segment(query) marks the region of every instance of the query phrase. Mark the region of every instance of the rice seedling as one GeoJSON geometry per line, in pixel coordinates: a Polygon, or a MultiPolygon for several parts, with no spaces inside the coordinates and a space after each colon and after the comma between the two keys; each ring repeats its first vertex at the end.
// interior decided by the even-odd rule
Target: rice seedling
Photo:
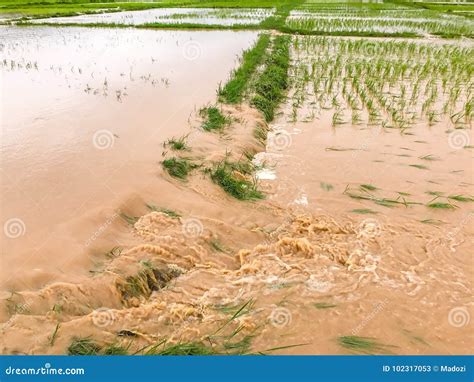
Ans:
{"type": "Polygon", "coordinates": [[[427,166],[419,164],[409,164],[410,167],[413,167],[419,169],[426,170],[430,169],[427,166]]]}
{"type": "Polygon", "coordinates": [[[189,148],[186,143],[186,142],[188,135],[185,135],[179,138],[172,138],[167,140],[164,145],[166,147],[170,147],[172,150],[179,151],[189,150],[189,148]]]}
{"type": "Polygon", "coordinates": [[[319,302],[321,303],[314,303],[313,306],[318,309],[327,309],[332,308],[337,306],[338,305],[334,304],[323,302],[319,302]]]}
{"type": "Polygon", "coordinates": [[[283,92],[287,89],[288,85],[289,49],[290,37],[286,36],[276,36],[272,42],[272,50],[265,60],[265,69],[258,77],[255,84],[255,95],[252,100],[252,104],[263,113],[267,122],[273,120],[276,108],[280,102],[283,96],[283,92]]]}
{"type": "Polygon", "coordinates": [[[328,192],[334,189],[334,186],[331,184],[323,182],[320,182],[320,186],[323,190],[328,192]]]}
{"type": "Polygon", "coordinates": [[[433,202],[427,204],[427,207],[435,209],[455,209],[456,207],[456,206],[450,203],[440,202],[433,202]]]}
{"type": "Polygon", "coordinates": [[[378,214],[378,212],[370,209],[364,208],[362,209],[353,209],[351,212],[358,214],[378,214]]]}
{"type": "Polygon", "coordinates": [[[50,338],[49,345],[52,346],[54,345],[60,326],[60,323],[58,322],[50,338]]]}
{"type": "Polygon", "coordinates": [[[266,140],[267,140],[268,130],[267,128],[263,126],[257,125],[254,130],[254,136],[261,144],[265,144],[266,140]]]}
{"type": "Polygon", "coordinates": [[[362,189],[370,191],[374,191],[378,189],[377,187],[371,184],[361,184],[360,187],[362,189]]]}
{"type": "Polygon", "coordinates": [[[181,217],[181,214],[173,210],[165,208],[157,207],[156,205],[147,203],[146,206],[150,211],[160,212],[165,214],[173,218],[175,218],[177,219],[181,217]]]}
{"type": "Polygon", "coordinates": [[[344,336],[338,337],[337,341],[339,345],[348,350],[354,353],[371,354],[385,354],[390,353],[389,348],[393,346],[389,345],[386,345],[377,341],[376,339],[368,337],[363,337],[351,335],[352,336],[344,336]]]}
{"type": "Polygon", "coordinates": [[[430,154],[428,155],[427,155],[419,157],[419,159],[430,161],[436,161],[441,159],[439,158],[434,156],[430,154]]]}
{"type": "Polygon", "coordinates": [[[445,222],[437,219],[433,219],[429,218],[431,219],[424,219],[419,221],[424,224],[428,224],[437,226],[441,225],[446,224],[445,222]]]}
{"type": "Polygon", "coordinates": [[[101,346],[89,338],[74,338],[69,346],[67,350],[68,355],[75,355],[73,356],[82,355],[98,355],[101,350],[101,346]]]}
{"type": "Polygon", "coordinates": [[[208,106],[200,109],[199,114],[204,120],[202,124],[202,128],[206,131],[220,131],[231,123],[230,117],[223,115],[221,111],[218,107],[214,106],[208,106]]]}
{"type": "Polygon", "coordinates": [[[121,346],[112,344],[107,346],[103,349],[103,354],[106,355],[128,355],[128,348],[126,347],[121,346]]]}
{"type": "Polygon", "coordinates": [[[250,200],[261,199],[265,196],[258,190],[256,180],[248,181],[239,170],[243,167],[225,160],[215,166],[215,168],[211,170],[211,178],[214,182],[222,187],[224,191],[239,200],[250,200]]]}
{"type": "Polygon", "coordinates": [[[215,251],[219,252],[226,253],[227,251],[220,241],[217,239],[213,239],[210,241],[210,245],[215,251]]]}
{"type": "Polygon", "coordinates": [[[199,166],[193,163],[187,158],[173,157],[162,161],[162,165],[165,170],[172,176],[181,179],[186,179],[188,175],[191,171],[199,166]]]}
{"type": "Polygon", "coordinates": [[[446,198],[451,199],[460,202],[473,202],[474,200],[474,198],[469,196],[461,195],[450,195],[446,198]]]}
{"type": "Polygon", "coordinates": [[[138,221],[139,217],[133,216],[131,216],[125,213],[120,213],[120,217],[128,223],[128,224],[133,226],[137,221],[138,221]]]}

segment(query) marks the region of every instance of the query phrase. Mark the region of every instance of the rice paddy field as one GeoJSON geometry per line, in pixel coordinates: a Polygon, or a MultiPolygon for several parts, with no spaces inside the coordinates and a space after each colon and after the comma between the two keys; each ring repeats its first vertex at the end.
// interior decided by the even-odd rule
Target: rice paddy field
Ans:
{"type": "Polygon", "coordinates": [[[473,347],[474,213],[473,141],[474,93],[474,3],[438,1],[249,0],[241,1],[68,1],[0,0],[0,58],[1,188],[0,349],[1,354],[138,355],[349,354],[439,355],[468,354],[473,347]]]}

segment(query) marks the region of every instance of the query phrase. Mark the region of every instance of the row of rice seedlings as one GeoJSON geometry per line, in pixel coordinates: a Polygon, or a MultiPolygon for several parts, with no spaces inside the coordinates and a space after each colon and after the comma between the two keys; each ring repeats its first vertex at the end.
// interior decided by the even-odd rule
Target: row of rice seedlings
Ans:
{"type": "Polygon", "coordinates": [[[426,19],[411,20],[392,18],[394,19],[382,18],[375,19],[359,18],[342,18],[337,16],[329,18],[316,18],[312,16],[306,17],[291,17],[287,19],[286,24],[289,28],[298,31],[309,31],[316,34],[349,35],[378,35],[403,37],[420,36],[428,33],[430,34],[449,37],[457,37],[462,36],[469,37],[473,37],[473,25],[471,21],[461,18],[450,20],[440,18],[436,20],[430,21],[426,19]]]}
{"type": "Polygon", "coordinates": [[[271,51],[265,60],[265,69],[258,77],[255,84],[255,95],[252,100],[253,105],[262,112],[267,122],[273,120],[275,113],[277,107],[281,101],[288,86],[288,72],[290,56],[289,49],[291,38],[290,36],[278,36],[273,39],[271,51]]]}
{"type": "Polygon", "coordinates": [[[334,109],[333,126],[350,120],[354,124],[360,123],[364,113],[368,116],[367,124],[379,124],[388,128],[395,127],[405,130],[414,124],[425,120],[431,126],[447,117],[454,128],[470,127],[473,116],[474,102],[472,77],[474,69],[472,63],[472,48],[451,45],[433,46],[408,42],[393,41],[373,42],[366,40],[344,40],[321,37],[304,37],[295,38],[293,49],[296,60],[302,63],[294,71],[293,86],[296,97],[293,101],[293,115],[296,115],[298,109],[309,94],[313,96],[306,102],[312,105],[313,115],[321,110],[334,109]],[[304,87],[308,84],[308,77],[312,84],[304,92],[304,87]]]}
{"type": "MultiPolygon", "coordinates": [[[[354,199],[371,201],[379,205],[387,207],[403,206],[408,207],[414,205],[423,205],[429,208],[436,209],[454,209],[459,207],[454,202],[459,202],[463,203],[474,202],[474,197],[467,195],[458,194],[450,195],[444,195],[444,193],[438,192],[428,192],[426,193],[434,197],[425,203],[418,202],[407,199],[409,194],[401,192],[397,192],[398,196],[394,198],[389,198],[377,196],[375,192],[379,190],[376,186],[362,184],[356,188],[347,186],[343,193],[344,194],[354,199]]],[[[355,213],[375,213],[373,210],[356,209],[356,210],[351,211],[355,213]]]]}
{"type": "Polygon", "coordinates": [[[265,52],[267,49],[270,42],[270,36],[267,34],[261,34],[253,47],[245,51],[243,54],[240,66],[232,72],[230,80],[223,87],[219,87],[218,93],[220,102],[223,102],[233,104],[239,103],[242,101],[244,93],[248,86],[249,81],[257,68],[262,62],[265,52]]]}

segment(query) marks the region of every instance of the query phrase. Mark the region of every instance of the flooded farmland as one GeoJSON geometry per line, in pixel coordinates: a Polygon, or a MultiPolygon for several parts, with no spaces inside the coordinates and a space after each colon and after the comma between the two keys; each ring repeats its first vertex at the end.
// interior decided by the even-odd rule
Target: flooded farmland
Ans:
{"type": "Polygon", "coordinates": [[[272,10],[264,9],[217,9],[195,8],[165,8],[140,11],[120,12],[84,15],[69,17],[60,17],[35,20],[34,23],[58,23],[56,24],[68,23],[87,24],[94,23],[117,24],[134,25],[154,23],[190,23],[216,25],[251,24],[257,24],[266,18],[272,15],[272,10]]]}
{"type": "MultiPolygon", "coordinates": [[[[58,250],[64,245],[82,251],[85,239],[92,234],[89,226],[83,226],[86,237],[82,240],[74,234],[65,225],[99,207],[116,208],[126,195],[151,187],[160,187],[155,176],[164,138],[187,133],[189,116],[201,102],[212,102],[217,85],[226,79],[240,52],[251,44],[257,34],[248,32],[211,32],[193,33],[181,31],[157,32],[127,30],[57,29],[41,28],[3,28],[2,70],[3,110],[9,110],[2,117],[2,219],[16,217],[24,221],[26,233],[21,240],[9,240],[4,243],[8,255],[3,258],[8,269],[35,274],[26,284],[28,288],[34,286],[36,277],[41,280],[57,268],[49,260],[45,265],[43,256],[54,253],[50,245],[58,250]],[[217,60],[220,66],[209,72],[208,67],[217,60]],[[54,236],[53,243],[48,240],[54,236]]],[[[4,285],[2,276],[2,286],[21,288],[22,278],[9,279],[4,285]]]]}
{"type": "MultiPolygon", "coordinates": [[[[257,352],[283,354],[466,354],[474,343],[471,319],[474,224],[472,42],[468,39],[362,37],[306,36],[280,32],[151,30],[78,27],[3,27],[0,62],[2,73],[2,249],[0,352],[7,354],[166,354],[170,347],[185,345],[187,354],[245,354],[257,352]]],[[[158,8],[149,20],[142,19],[139,12],[76,16],[82,22],[147,23],[191,13],[183,8],[172,14],[158,8]]],[[[196,16],[209,24],[209,9],[200,9],[196,16]]],[[[283,24],[293,22],[277,11],[283,24]]]]}

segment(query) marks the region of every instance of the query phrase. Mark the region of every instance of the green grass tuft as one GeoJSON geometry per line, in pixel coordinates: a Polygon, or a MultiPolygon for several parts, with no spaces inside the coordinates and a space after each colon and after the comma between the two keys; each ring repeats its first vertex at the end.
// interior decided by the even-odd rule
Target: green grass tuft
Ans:
{"type": "Polygon", "coordinates": [[[344,336],[338,337],[338,341],[339,345],[355,353],[369,354],[382,353],[388,353],[388,349],[389,345],[387,345],[377,342],[377,340],[373,338],[367,337],[362,337],[356,336],[350,335],[352,336],[344,336]]]}
{"type": "Polygon", "coordinates": [[[427,204],[427,207],[437,209],[454,209],[457,207],[454,205],[449,203],[439,202],[435,202],[427,204]]]}
{"type": "Polygon", "coordinates": [[[192,170],[199,166],[195,164],[190,161],[191,160],[184,158],[174,157],[164,160],[162,163],[163,166],[168,172],[171,176],[181,179],[185,179],[192,170]]]}
{"type": "Polygon", "coordinates": [[[189,148],[186,143],[187,137],[189,136],[185,135],[179,138],[174,138],[174,137],[165,142],[164,146],[166,147],[170,147],[172,150],[179,151],[189,150],[189,148]]]}
{"type": "Polygon", "coordinates": [[[147,202],[146,206],[149,210],[163,213],[173,218],[180,218],[181,216],[179,213],[173,210],[165,208],[158,207],[152,204],[148,204],[147,202]]]}
{"type": "Polygon", "coordinates": [[[367,209],[363,208],[365,209],[353,209],[351,212],[359,214],[376,214],[379,212],[369,209],[367,209]]]}
{"type": "Polygon", "coordinates": [[[335,304],[333,304],[322,302],[318,303],[314,303],[313,306],[318,309],[325,309],[332,308],[338,306],[335,304]]]}
{"type": "Polygon", "coordinates": [[[202,127],[205,131],[216,131],[222,130],[225,126],[229,125],[231,121],[229,117],[223,115],[221,111],[218,107],[214,106],[208,106],[200,109],[199,114],[204,120],[202,127]]]}
{"type": "Polygon", "coordinates": [[[100,346],[89,338],[74,338],[72,342],[69,346],[67,350],[68,350],[68,355],[98,355],[102,347],[100,346]]]}
{"type": "Polygon", "coordinates": [[[249,181],[242,176],[241,174],[248,174],[248,170],[241,164],[239,162],[233,163],[227,161],[223,161],[216,166],[211,172],[211,178],[214,182],[222,187],[227,193],[240,200],[248,200],[263,199],[264,197],[262,193],[257,188],[256,181],[249,181]],[[240,177],[237,173],[241,173],[240,177]]]}

